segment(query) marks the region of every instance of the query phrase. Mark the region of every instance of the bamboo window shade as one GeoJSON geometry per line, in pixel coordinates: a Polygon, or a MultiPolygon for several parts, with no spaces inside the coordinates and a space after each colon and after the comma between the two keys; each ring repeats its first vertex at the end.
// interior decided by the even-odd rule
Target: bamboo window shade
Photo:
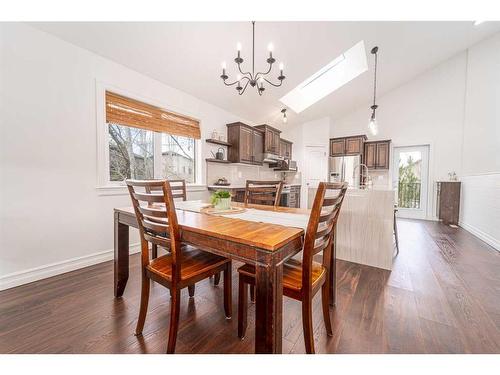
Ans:
{"type": "Polygon", "coordinates": [[[201,139],[199,121],[189,117],[169,112],[158,107],[151,105],[132,99],[107,91],[106,92],[106,122],[129,126],[142,129],[198,139],[201,139]]]}

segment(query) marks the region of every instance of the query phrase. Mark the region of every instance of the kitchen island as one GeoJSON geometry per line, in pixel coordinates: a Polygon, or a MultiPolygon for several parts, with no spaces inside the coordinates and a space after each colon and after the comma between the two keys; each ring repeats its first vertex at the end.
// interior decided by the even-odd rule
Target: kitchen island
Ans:
{"type": "Polygon", "coordinates": [[[348,189],[342,207],[337,226],[336,254],[338,259],[391,270],[395,248],[394,247],[393,228],[394,202],[395,198],[394,190],[374,188],[372,189],[348,189]]]}

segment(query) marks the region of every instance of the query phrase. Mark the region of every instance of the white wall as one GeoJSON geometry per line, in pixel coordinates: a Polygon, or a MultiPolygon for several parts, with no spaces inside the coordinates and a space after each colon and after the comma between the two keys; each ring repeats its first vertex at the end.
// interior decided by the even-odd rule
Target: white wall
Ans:
{"type": "Polygon", "coordinates": [[[463,139],[462,201],[460,225],[500,250],[500,34],[498,34],[469,49],[468,54],[467,85],[463,139]]]}
{"type": "MultiPolygon", "coordinates": [[[[112,258],[113,238],[113,207],[130,206],[130,199],[124,190],[113,190],[109,196],[97,189],[96,81],[116,87],[135,96],[150,99],[168,109],[193,116],[201,120],[202,140],[208,137],[214,128],[225,132],[225,123],[244,120],[184,93],[99,56],[23,24],[5,24],[0,24],[0,108],[1,112],[0,157],[0,253],[0,289],[20,284],[112,258]]],[[[210,155],[206,142],[201,141],[201,178],[205,178],[205,158],[210,155]]],[[[207,194],[205,188],[187,193],[191,199],[207,194]]],[[[130,242],[138,242],[135,232],[130,242]]]]}
{"type": "MultiPolygon", "coordinates": [[[[379,133],[375,139],[392,139],[392,146],[430,145],[429,172],[429,194],[427,218],[435,219],[435,181],[448,180],[448,172],[455,171],[462,181],[461,225],[498,249],[500,241],[500,86],[500,33],[455,56],[396,89],[379,98],[377,114],[379,133]]],[[[338,120],[332,121],[330,135],[333,137],[368,133],[367,128],[370,112],[369,103],[338,120]]],[[[387,182],[392,181],[389,175],[387,182]]]]}
{"type": "MultiPolygon", "coordinates": [[[[298,170],[301,172],[301,201],[300,205],[303,209],[308,207],[308,200],[309,192],[306,184],[307,172],[305,169],[306,164],[304,159],[307,146],[322,146],[326,148],[326,152],[328,153],[330,128],[330,117],[325,117],[320,119],[289,127],[285,127],[282,134],[283,138],[287,139],[293,142],[293,159],[297,161],[298,170]]],[[[325,181],[327,178],[327,169],[325,169],[325,181]]]]}

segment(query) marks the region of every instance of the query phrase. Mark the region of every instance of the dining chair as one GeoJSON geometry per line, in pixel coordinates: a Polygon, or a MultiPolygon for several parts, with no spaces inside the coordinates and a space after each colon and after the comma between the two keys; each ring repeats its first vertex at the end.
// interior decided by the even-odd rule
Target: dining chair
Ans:
{"type": "MultiPolygon", "coordinates": [[[[330,287],[335,287],[335,285],[330,286],[329,277],[332,252],[332,246],[333,230],[337,222],[341,207],[347,188],[347,183],[329,183],[321,182],[318,187],[305,235],[302,252],[302,261],[293,258],[286,261],[283,266],[283,295],[302,302],[302,316],[305,345],[307,353],[314,353],[314,346],[312,316],[312,299],[321,288],[322,307],[324,321],[328,335],[333,336],[329,312],[329,297],[330,287]],[[322,263],[314,262],[313,257],[322,251],[322,263]]],[[[255,266],[246,264],[238,268],[239,278],[238,317],[238,337],[244,338],[247,327],[247,284],[255,286],[255,266]]]]}
{"type": "Polygon", "coordinates": [[[126,180],[136,216],[140,233],[141,245],[141,266],[142,282],[140,310],[135,333],[141,336],[147,313],[151,280],[157,282],[170,290],[171,298],[170,307],[171,309],[167,353],[174,353],[179,322],[180,304],[180,293],[183,288],[191,286],[197,282],[223,271],[224,275],[224,307],[226,318],[230,318],[232,313],[231,300],[231,263],[230,259],[218,256],[181,243],[181,234],[177,219],[170,183],[166,180],[126,180]],[[149,243],[170,249],[168,254],[153,259],[149,258],[149,243]]]}
{"type": "MultiPolygon", "coordinates": [[[[175,180],[168,180],[170,184],[173,199],[181,198],[182,202],[187,200],[186,183],[184,179],[177,179],[175,180]]],[[[153,191],[161,191],[163,187],[159,186],[153,186],[149,187],[145,187],[146,193],[150,193],[153,191]]],[[[158,254],[158,247],[155,243],[152,246],[152,259],[157,258],[158,254]]]]}
{"type": "Polygon", "coordinates": [[[250,203],[255,204],[269,205],[274,206],[278,206],[280,201],[283,185],[282,181],[263,181],[247,180],[246,183],[244,202],[246,204],[250,203]]]}
{"type": "MultiPolygon", "coordinates": [[[[270,181],[248,180],[247,179],[244,198],[244,204],[259,204],[277,207],[279,204],[283,187],[283,181],[270,181]]],[[[255,303],[255,286],[250,286],[250,300],[255,303]]]]}

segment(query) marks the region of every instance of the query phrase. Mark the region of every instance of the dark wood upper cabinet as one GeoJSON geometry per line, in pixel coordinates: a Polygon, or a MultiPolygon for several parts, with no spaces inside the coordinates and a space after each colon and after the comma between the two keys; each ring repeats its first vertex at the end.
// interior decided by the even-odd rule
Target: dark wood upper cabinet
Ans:
{"type": "Polygon", "coordinates": [[[268,125],[265,124],[261,125],[255,126],[255,128],[264,131],[264,153],[270,153],[278,155],[280,150],[280,135],[281,131],[268,125]]]}
{"type": "Polygon", "coordinates": [[[364,146],[364,163],[367,167],[369,169],[375,169],[376,165],[376,143],[365,143],[364,146]]]}
{"type": "Polygon", "coordinates": [[[279,150],[279,156],[289,160],[292,159],[292,145],[293,143],[287,140],[281,138],[279,144],[280,145],[279,150]]]}
{"type": "Polygon", "coordinates": [[[364,164],[370,169],[389,169],[390,163],[390,140],[385,140],[381,141],[373,141],[364,143],[364,164]]]}
{"type": "Polygon", "coordinates": [[[345,153],[345,139],[341,138],[343,139],[330,139],[330,156],[343,156],[345,153]]]}
{"type": "Polygon", "coordinates": [[[230,162],[237,163],[253,164],[262,165],[263,150],[264,144],[264,132],[253,127],[240,122],[227,124],[228,134],[228,141],[232,146],[228,148],[228,159],[230,162]]]}
{"type": "Polygon", "coordinates": [[[253,141],[253,149],[254,163],[257,162],[258,164],[262,164],[263,160],[264,140],[264,133],[258,130],[254,130],[252,131],[253,141]]]}
{"type": "Polygon", "coordinates": [[[330,156],[339,156],[352,155],[363,154],[364,149],[363,146],[367,138],[366,135],[358,135],[356,136],[342,137],[330,139],[330,156]]]}

